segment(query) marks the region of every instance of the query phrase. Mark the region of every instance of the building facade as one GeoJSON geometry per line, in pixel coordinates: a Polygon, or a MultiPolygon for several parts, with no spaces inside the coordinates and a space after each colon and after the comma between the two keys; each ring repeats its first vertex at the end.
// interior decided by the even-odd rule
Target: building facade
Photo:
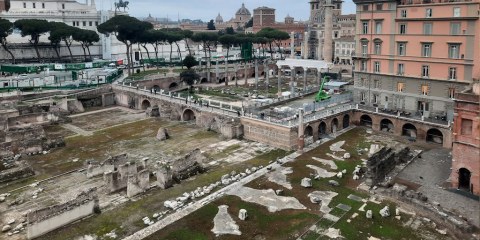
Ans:
{"type": "MultiPolygon", "coordinates": [[[[306,24],[302,22],[295,22],[294,18],[288,15],[285,17],[283,22],[276,22],[275,20],[276,18],[275,9],[263,6],[258,8],[254,9],[253,21],[253,25],[252,29],[254,34],[266,27],[274,28],[275,29],[286,32],[291,35],[293,31],[294,35],[294,51],[300,52],[301,48],[301,45],[304,40],[304,34],[306,30],[306,24]]],[[[287,49],[290,51],[292,47],[291,44],[292,43],[291,39],[280,41],[280,49],[287,49]]]]}
{"type": "Polygon", "coordinates": [[[477,81],[472,88],[455,95],[455,113],[453,131],[453,145],[452,168],[452,187],[468,191],[478,196],[480,191],[479,182],[479,172],[480,168],[479,151],[480,144],[479,135],[479,86],[477,81]]]}
{"type": "Polygon", "coordinates": [[[310,0],[310,17],[308,23],[308,31],[305,35],[304,40],[302,54],[304,58],[320,60],[318,59],[324,59],[323,53],[324,51],[324,39],[326,36],[326,21],[332,20],[332,26],[329,26],[329,34],[327,34],[330,39],[330,33],[334,42],[338,38],[345,36],[355,36],[356,27],[355,29],[356,20],[355,22],[356,15],[342,15],[342,9],[343,1],[339,0],[326,1],[322,0],[310,0]],[[332,17],[330,18],[326,18],[327,11],[327,7],[330,8],[332,17]]]}
{"type": "Polygon", "coordinates": [[[423,1],[392,1],[354,0],[357,10],[355,64],[354,78],[355,84],[355,99],[358,103],[372,107],[397,110],[424,118],[441,118],[453,121],[455,93],[461,92],[475,79],[479,79],[479,33],[478,2],[466,1],[444,2],[439,0],[423,1]]]}
{"type": "Polygon", "coordinates": [[[352,63],[352,58],[355,54],[355,41],[353,36],[345,36],[337,39],[335,39],[335,63],[338,64],[342,64],[351,65],[352,63]]]}

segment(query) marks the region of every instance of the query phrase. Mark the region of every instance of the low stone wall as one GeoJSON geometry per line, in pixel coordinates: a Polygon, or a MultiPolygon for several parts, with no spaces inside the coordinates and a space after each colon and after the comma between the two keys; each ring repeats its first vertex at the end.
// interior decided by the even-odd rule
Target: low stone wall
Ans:
{"type": "Polygon", "coordinates": [[[41,139],[29,139],[27,140],[20,141],[6,142],[0,143],[0,159],[12,157],[16,154],[22,154],[37,153],[42,151],[43,149],[43,140],[41,139]]]}
{"type": "Polygon", "coordinates": [[[113,171],[111,172],[116,171],[118,166],[122,165],[127,163],[128,159],[128,158],[127,154],[119,154],[121,155],[111,156],[106,160],[102,162],[90,162],[88,166],[87,167],[87,177],[90,178],[104,174],[106,172],[113,171]]]}
{"type": "Polygon", "coordinates": [[[44,130],[42,126],[30,126],[32,127],[22,128],[13,128],[8,130],[5,134],[5,142],[9,142],[20,141],[31,139],[38,139],[45,138],[45,134],[44,130]]]}
{"type": "Polygon", "coordinates": [[[8,118],[8,122],[7,123],[8,129],[23,128],[24,128],[36,125],[49,125],[60,121],[64,119],[60,117],[53,113],[49,112],[43,112],[41,113],[35,113],[23,115],[17,116],[19,117],[14,117],[8,118]]]}
{"type": "Polygon", "coordinates": [[[157,186],[158,186],[163,189],[166,189],[173,186],[173,172],[169,166],[163,166],[158,170],[156,174],[157,178],[157,186]]]}
{"type": "Polygon", "coordinates": [[[51,206],[36,210],[28,213],[27,216],[28,221],[27,234],[28,239],[32,239],[43,235],[51,231],[94,213],[99,210],[99,202],[96,191],[96,188],[92,188],[77,195],[77,197],[65,203],[51,206]]]}
{"type": "MultiPolygon", "coordinates": [[[[134,187],[131,194],[135,193],[138,194],[136,188],[139,186],[144,186],[145,177],[148,183],[149,173],[148,169],[145,169],[145,162],[139,165],[127,163],[123,165],[118,166],[118,171],[113,171],[105,172],[103,176],[107,193],[112,193],[120,190],[127,189],[127,194],[129,190],[128,186],[134,187]],[[130,181],[129,179],[133,177],[130,181]],[[131,182],[129,186],[129,181],[131,182]]],[[[147,190],[145,188],[143,191],[147,190]]]]}
{"type": "Polygon", "coordinates": [[[14,162],[15,166],[6,170],[0,172],[0,183],[12,181],[18,179],[29,177],[35,175],[35,173],[32,167],[25,161],[16,161],[18,162],[14,162]]]}
{"type": "Polygon", "coordinates": [[[102,100],[102,96],[95,96],[97,97],[87,98],[79,98],[78,100],[80,101],[84,108],[96,107],[103,106],[102,100]]]}
{"type": "Polygon", "coordinates": [[[386,175],[394,168],[397,164],[405,162],[409,160],[408,155],[410,153],[410,149],[407,147],[403,147],[394,151],[391,147],[383,147],[381,150],[372,155],[369,159],[367,163],[367,170],[365,174],[366,179],[365,184],[369,186],[374,186],[379,182],[384,180],[386,175]]]}
{"type": "Polygon", "coordinates": [[[102,94],[102,106],[104,107],[112,105],[115,105],[115,95],[112,91],[112,93],[106,93],[102,94]]]}

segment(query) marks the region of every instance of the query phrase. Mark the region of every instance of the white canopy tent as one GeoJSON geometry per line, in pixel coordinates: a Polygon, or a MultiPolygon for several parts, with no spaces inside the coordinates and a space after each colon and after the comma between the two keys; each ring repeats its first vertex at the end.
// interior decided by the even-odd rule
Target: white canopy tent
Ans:
{"type": "Polygon", "coordinates": [[[305,70],[313,68],[313,69],[317,69],[318,72],[327,71],[328,69],[332,69],[333,65],[334,64],[329,64],[325,61],[319,60],[312,60],[296,59],[286,58],[288,59],[276,61],[278,62],[276,64],[279,69],[283,67],[288,67],[291,69],[298,68],[302,68],[305,70]]]}

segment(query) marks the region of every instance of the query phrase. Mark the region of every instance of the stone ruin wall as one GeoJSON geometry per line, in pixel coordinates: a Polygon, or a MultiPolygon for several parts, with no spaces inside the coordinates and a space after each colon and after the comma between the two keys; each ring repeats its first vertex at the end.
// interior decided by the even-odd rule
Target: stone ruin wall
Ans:
{"type": "Polygon", "coordinates": [[[18,179],[29,177],[35,175],[35,173],[32,167],[25,161],[16,161],[18,162],[14,162],[15,167],[14,165],[13,167],[0,172],[0,183],[2,183],[12,181],[18,179]]]}
{"type": "Polygon", "coordinates": [[[166,189],[173,186],[173,172],[170,167],[166,166],[163,166],[158,170],[156,174],[157,178],[157,186],[158,186],[163,189],[166,189]]]}
{"type": "Polygon", "coordinates": [[[397,164],[403,163],[409,160],[408,155],[409,157],[410,149],[407,147],[402,147],[398,149],[394,150],[390,147],[383,147],[381,150],[372,155],[369,159],[367,163],[367,171],[365,174],[366,179],[365,183],[369,186],[373,186],[380,182],[384,180],[386,175],[392,170],[394,169],[397,164]]]}
{"type": "Polygon", "coordinates": [[[265,144],[288,151],[294,150],[298,148],[298,128],[292,128],[271,123],[266,123],[258,120],[242,118],[241,122],[243,125],[244,138],[247,139],[265,144]]]}
{"type": "Polygon", "coordinates": [[[27,236],[29,240],[45,234],[60,227],[92,214],[99,210],[99,202],[96,191],[96,188],[92,188],[78,194],[76,198],[64,203],[50,206],[30,212],[27,215],[28,222],[27,231],[27,236]]]}
{"type": "Polygon", "coordinates": [[[118,166],[122,165],[127,163],[128,159],[128,158],[127,154],[122,154],[115,156],[111,156],[106,160],[102,162],[90,162],[90,163],[87,167],[87,177],[90,178],[104,174],[106,172],[113,171],[111,172],[115,171],[118,166]]]}
{"type": "Polygon", "coordinates": [[[42,151],[43,149],[43,143],[45,136],[44,132],[43,127],[39,126],[31,126],[31,127],[7,130],[5,133],[5,141],[0,143],[0,159],[9,158],[13,157],[16,154],[25,154],[42,151]]]}
{"type": "Polygon", "coordinates": [[[170,165],[173,172],[173,177],[178,179],[180,180],[185,179],[191,176],[196,174],[197,171],[203,171],[203,157],[201,152],[200,149],[196,149],[194,150],[183,157],[177,159],[170,165]]]}
{"type": "Polygon", "coordinates": [[[136,195],[140,194],[144,192],[150,187],[149,178],[150,173],[148,169],[144,169],[134,175],[130,175],[128,178],[127,185],[127,197],[132,197],[136,195]]]}
{"type": "Polygon", "coordinates": [[[225,116],[211,113],[207,111],[201,111],[196,117],[196,124],[208,130],[212,130],[217,132],[221,134],[228,139],[239,138],[243,136],[243,126],[241,123],[239,118],[234,118],[230,116],[225,116]]]}

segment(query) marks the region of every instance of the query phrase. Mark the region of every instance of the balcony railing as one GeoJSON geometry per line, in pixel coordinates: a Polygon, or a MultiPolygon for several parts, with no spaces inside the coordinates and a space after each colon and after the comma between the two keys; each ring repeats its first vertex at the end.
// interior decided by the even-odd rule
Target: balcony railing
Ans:
{"type": "Polygon", "coordinates": [[[429,122],[437,124],[445,125],[449,125],[449,122],[446,115],[437,115],[427,114],[430,116],[426,117],[422,117],[425,115],[422,111],[410,112],[400,110],[392,109],[387,109],[379,107],[375,107],[367,106],[359,104],[358,109],[366,110],[368,111],[385,114],[400,117],[411,119],[416,119],[414,120],[429,122]]]}

